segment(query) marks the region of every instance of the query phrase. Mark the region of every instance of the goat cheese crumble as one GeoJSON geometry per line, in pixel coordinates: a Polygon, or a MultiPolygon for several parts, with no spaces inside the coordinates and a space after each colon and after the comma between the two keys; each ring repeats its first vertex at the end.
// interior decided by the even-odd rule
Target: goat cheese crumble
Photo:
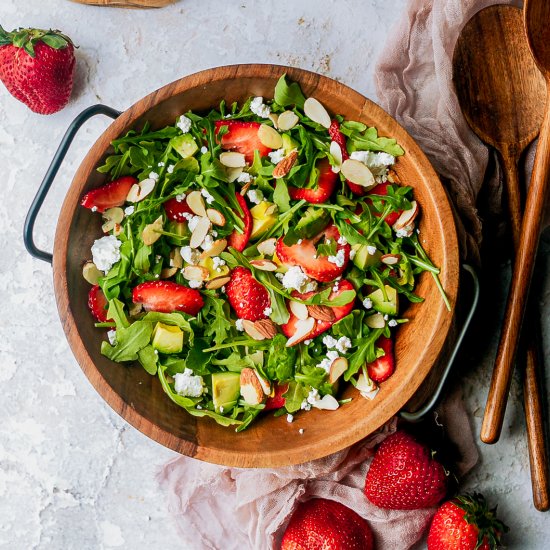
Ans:
{"type": "Polygon", "coordinates": [[[302,293],[309,292],[317,289],[317,282],[309,279],[309,278],[302,270],[300,266],[291,266],[283,276],[281,282],[284,288],[288,290],[296,290],[302,293]]]}
{"type": "Polygon", "coordinates": [[[184,115],[181,115],[178,120],[176,124],[178,128],[182,131],[183,135],[189,132],[191,128],[192,122],[189,118],[184,115]]]}
{"type": "Polygon", "coordinates": [[[277,164],[285,157],[285,152],[283,148],[276,150],[268,153],[271,163],[276,165],[277,164]]]}
{"type": "Polygon", "coordinates": [[[174,386],[176,393],[182,396],[193,397],[200,397],[203,393],[204,389],[202,376],[194,375],[192,369],[186,368],[183,373],[176,373],[174,377],[174,386]]]}
{"type": "Polygon", "coordinates": [[[264,104],[263,97],[259,96],[261,97],[256,97],[252,100],[250,105],[250,109],[253,113],[262,118],[268,118],[271,112],[270,106],[264,104]]]}
{"type": "Polygon", "coordinates": [[[95,241],[91,248],[93,262],[98,269],[106,273],[111,269],[113,265],[119,261],[121,256],[120,251],[121,243],[116,236],[110,235],[96,240],[95,241]]]}
{"type": "Polygon", "coordinates": [[[264,198],[263,192],[261,190],[257,189],[252,189],[247,192],[247,196],[251,202],[255,204],[259,204],[264,198]]]}

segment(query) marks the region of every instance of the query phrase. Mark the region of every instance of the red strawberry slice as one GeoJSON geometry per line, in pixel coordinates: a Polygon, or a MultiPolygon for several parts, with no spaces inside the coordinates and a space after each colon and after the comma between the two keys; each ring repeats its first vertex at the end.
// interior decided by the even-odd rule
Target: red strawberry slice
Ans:
{"type": "Polygon", "coordinates": [[[99,322],[107,322],[107,310],[108,302],[104,294],[99,285],[95,285],[91,287],[88,296],[88,306],[94,318],[99,322]]]}
{"type": "MultiPolygon", "coordinates": [[[[329,134],[332,140],[336,142],[340,146],[342,154],[342,161],[348,160],[349,156],[347,149],[346,142],[346,138],[340,130],[340,125],[337,120],[333,120],[329,129],[329,134]]],[[[346,183],[352,192],[357,195],[361,196],[365,194],[367,189],[350,181],[346,179],[346,183]]]]}
{"type": "Polygon", "coordinates": [[[124,176],[95,189],[85,194],[81,201],[81,205],[85,207],[99,212],[103,212],[107,209],[123,205],[132,185],[138,183],[137,179],[131,176],[124,176]]]}
{"type": "Polygon", "coordinates": [[[166,313],[181,311],[193,316],[197,315],[205,303],[199,291],[187,287],[170,281],[150,281],[137,285],[132,292],[132,299],[134,303],[142,303],[145,310],[166,313]]]}
{"type": "Polygon", "coordinates": [[[261,125],[259,122],[249,122],[220,120],[215,122],[215,129],[216,135],[223,126],[228,127],[228,132],[222,136],[221,141],[222,148],[244,154],[247,162],[250,164],[254,161],[254,151],[258,150],[261,158],[265,156],[272,150],[264,145],[263,145],[258,136],[258,131],[261,125]]]}
{"type": "Polygon", "coordinates": [[[274,384],[274,395],[269,397],[266,401],[264,411],[279,409],[285,406],[286,400],[283,396],[288,389],[288,383],[284,384],[274,384]]]}
{"type": "Polygon", "coordinates": [[[338,179],[338,174],[334,173],[328,160],[325,158],[320,160],[316,167],[319,171],[319,175],[316,188],[301,188],[289,187],[288,189],[291,199],[298,200],[302,200],[303,199],[311,203],[321,203],[326,202],[335,190],[338,179]]]}
{"type": "Polygon", "coordinates": [[[243,233],[240,233],[236,230],[228,237],[228,245],[242,252],[248,243],[252,232],[253,222],[252,216],[245,200],[239,193],[236,193],[236,198],[243,212],[244,216],[241,216],[237,211],[237,215],[244,221],[244,228],[243,233]]]}
{"type": "Polygon", "coordinates": [[[337,257],[340,251],[343,251],[344,260],[341,266],[334,263],[330,262],[328,256],[322,256],[316,257],[317,252],[315,246],[323,239],[325,241],[332,240],[337,242],[340,238],[340,234],[336,226],[331,225],[311,239],[302,239],[302,241],[291,246],[285,245],[282,237],[277,241],[276,252],[277,256],[283,263],[291,266],[298,265],[308,276],[321,282],[327,282],[332,281],[342,274],[346,268],[349,260],[350,248],[350,244],[337,244],[337,257]]]}
{"type": "Polygon", "coordinates": [[[376,343],[376,346],[382,348],[385,353],[385,355],[378,358],[371,363],[366,364],[369,377],[374,381],[379,383],[385,381],[392,375],[395,370],[395,360],[393,346],[393,339],[380,336],[376,343]]]}
{"type": "MultiPolygon", "coordinates": [[[[342,306],[331,307],[336,317],[333,321],[324,321],[316,320],[311,332],[296,342],[297,343],[307,339],[312,339],[330,329],[332,325],[350,313],[353,309],[355,300],[353,300],[347,304],[342,306]]],[[[291,311],[289,321],[285,324],[281,326],[283,332],[288,339],[296,333],[296,324],[299,320],[291,311]]],[[[341,280],[338,285],[338,290],[331,292],[329,299],[334,299],[343,292],[349,290],[354,290],[353,284],[346,280],[341,280]]],[[[319,292],[317,291],[309,292],[304,294],[294,291],[291,296],[306,300],[319,292]]],[[[287,302],[287,309],[290,309],[287,302]]]]}
{"type": "Polygon", "coordinates": [[[230,280],[226,285],[226,294],[229,302],[239,318],[254,321],[269,317],[263,312],[270,307],[271,302],[269,295],[264,286],[254,279],[249,269],[242,267],[237,267],[232,271],[230,280]]]}
{"type": "Polygon", "coordinates": [[[187,222],[187,220],[183,214],[192,214],[192,212],[185,200],[178,201],[175,197],[165,202],[163,206],[166,212],[168,219],[178,222],[178,223],[187,222]]]}
{"type": "MultiPolygon", "coordinates": [[[[377,185],[373,188],[369,190],[369,194],[382,195],[387,195],[388,191],[387,191],[389,183],[385,182],[377,185]]],[[[402,210],[395,212],[390,212],[385,218],[386,223],[391,226],[394,224],[402,213],[402,210]]],[[[372,199],[367,199],[368,204],[372,204],[372,199]]],[[[375,216],[379,217],[381,214],[374,213],[375,216]]]]}

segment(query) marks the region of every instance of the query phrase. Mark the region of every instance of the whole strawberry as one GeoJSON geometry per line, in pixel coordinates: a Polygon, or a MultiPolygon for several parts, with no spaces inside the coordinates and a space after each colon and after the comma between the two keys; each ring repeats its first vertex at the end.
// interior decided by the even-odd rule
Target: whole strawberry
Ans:
{"type": "Polygon", "coordinates": [[[0,25],[0,79],[13,96],[24,103],[33,111],[40,114],[52,114],[62,109],[68,102],[72,91],[75,67],[74,46],[70,39],[58,31],[35,29],[19,29],[8,33],[0,25]]]}
{"type": "Polygon", "coordinates": [[[325,499],[313,499],[300,504],[293,514],[281,541],[281,550],[371,550],[373,546],[373,535],[369,523],[352,510],[337,502],[325,499]]]}
{"type": "Polygon", "coordinates": [[[365,493],[368,499],[378,507],[397,510],[408,510],[425,508],[437,505],[445,496],[447,488],[447,478],[443,466],[433,458],[430,449],[418,442],[410,435],[403,431],[397,431],[381,443],[374,457],[366,477],[365,488],[365,493]]]}
{"type": "Polygon", "coordinates": [[[496,549],[500,543],[500,537],[502,533],[508,531],[507,527],[496,518],[496,508],[489,510],[487,502],[481,494],[475,493],[471,495],[463,495],[445,503],[439,508],[432,521],[427,542],[428,550],[488,550],[496,549]]]}

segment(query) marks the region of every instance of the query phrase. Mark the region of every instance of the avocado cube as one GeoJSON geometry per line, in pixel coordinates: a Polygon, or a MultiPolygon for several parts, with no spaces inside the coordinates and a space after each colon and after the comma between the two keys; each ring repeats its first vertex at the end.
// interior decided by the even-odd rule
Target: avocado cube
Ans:
{"type": "Polygon", "coordinates": [[[281,147],[284,149],[285,155],[287,155],[294,150],[299,148],[299,144],[294,140],[287,134],[283,134],[282,137],[283,146],[281,147]]]}
{"type": "Polygon", "coordinates": [[[370,254],[367,245],[363,244],[354,244],[351,249],[355,250],[355,255],[352,261],[359,269],[365,270],[379,263],[381,255],[380,251],[376,250],[375,254],[370,254]]]}
{"type": "Polygon", "coordinates": [[[384,294],[380,288],[371,293],[367,296],[372,302],[373,308],[383,314],[394,315],[398,314],[398,295],[396,289],[385,284],[385,289],[387,297],[387,300],[384,299],[384,294]]]}
{"type": "Polygon", "coordinates": [[[198,145],[195,140],[191,134],[183,134],[175,137],[170,140],[170,144],[174,150],[175,150],[180,154],[182,158],[188,158],[193,156],[199,149],[198,145]]]}
{"type": "Polygon", "coordinates": [[[253,226],[251,235],[251,239],[255,239],[263,234],[273,227],[277,221],[277,216],[274,212],[267,214],[268,211],[273,211],[274,202],[262,201],[250,210],[253,220],[253,226]]]}
{"type": "Polygon", "coordinates": [[[240,373],[232,372],[221,372],[212,374],[212,392],[214,407],[217,412],[226,412],[232,409],[236,404],[240,395],[240,373]]]}
{"type": "Polygon", "coordinates": [[[166,354],[180,353],[183,348],[183,339],[184,335],[181,329],[176,326],[167,325],[158,321],[153,331],[153,338],[152,345],[154,349],[166,354]]]}
{"type": "Polygon", "coordinates": [[[328,226],[331,220],[330,214],[325,209],[309,207],[298,221],[295,228],[295,232],[298,237],[304,239],[309,239],[320,233],[322,231],[328,226]]]}

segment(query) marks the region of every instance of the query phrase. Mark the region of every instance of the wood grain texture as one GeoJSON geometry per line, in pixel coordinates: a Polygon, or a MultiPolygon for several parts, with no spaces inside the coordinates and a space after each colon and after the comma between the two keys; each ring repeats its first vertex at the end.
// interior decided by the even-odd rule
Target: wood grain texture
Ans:
{"type": "MultiPolygon", "coordinates": [[[[453,76],[458,98],[468,123],[481,139],[498,150],[504,169],[504,180],[514,249],[518,250],[521,233],[522,209],[522,187],[519,182],[518,163],[522,153],[538,134],[544,111],[543,104],[546,94],[545,82],[531,55],[524,30],[521,9],[500,5],[481,10],[467,23],[458,40],[453,59],[453,76]]],[[[538,342],[530,329],[525,335],[523,348],[518,360],[524,379],[524,397],[534,502],[537,509],[544,509],[548,502],[547,454],[542,413],[540,387],[537,383],[537,372],[542,368],[538,361],[538,342]]],[[[502,425],[508,391],[504,395],[494,394],[499,402],[487,399],[486,418],[502,425]]],[[[481,440],[486,441],[487,424],[483,425],[481,440]]],[[[500,433],[500,427],[492,426],[491,431],[500,433]]]]}
{"type": "Polygon", "coordinates": [[[178,0],[70,0],[77,3],[101,6],[125,8],[138,8],[142,9],[153,8],[161,8],[177,1],[178,0]]]}
{"type": "Polygon", "coordinates": [[[136,428],[162,444],[179,452],[205,461],[241,467],[274,467],[300,463],[327,455],[352,444],[375,430],[396,413],[414,393],[430,371],[446,339],[453,315],[446,310],[430,275],[421,276],[418,293],[426,298],[426,303],[412,305],[405,315],[412,321],[399,328],[396,344],[397,372],[385,383],[374,402],[359,398],[355,390],[347,388],[343,395],[354,398],[351,403],[333,412],[315,410],[297,417],[293,423],[267,415],[245,432],[238,434],[207,419],[195,419],[171,402],[163,393],[157,379],[149,376],[138,366],[122,366],[111,362],[100,354],[100,344],[105,335],[95,328],[86,306],[87,283],[81,277],[81,263],[90,256],[90,245],[101,234],[99,217],[77,205],[83,193],[106,182],[106,177],[94,170],[111,151],[110,142],[131,129],[139,129],[148,120],[155,129],[173,123],[177,116],[190,109],[200,112],[218,105],[221,99],[241,102],[253,94],[271,98],[279,76],[286,72],[290,79],[299,82],[306,96],[315,96],[333,113],[342,113],[345,117],[377,126],[381,135],[396,137],[407,153],[398,162],[395,168],[402,181],[413,186],[416,197],[422,208],[419,236],[433,260],[442,269],[441,278],[452,305],[456,302],[458,287],[458,248],[451,210],[445,193],[432,167],[413,140],[399,124],[379,107],[358,93],[331,79],[300,69],[269,65],[235,65],[200,72],[169,84],[139,101],[113,122],[92,147],[76,173],[61,210],[54,245],[54,283],[59,313],[72,350],[89,380],[111,407],[136,428]],[[298,435],[298,428],[304,428],[304,435],[298,435]]]}

